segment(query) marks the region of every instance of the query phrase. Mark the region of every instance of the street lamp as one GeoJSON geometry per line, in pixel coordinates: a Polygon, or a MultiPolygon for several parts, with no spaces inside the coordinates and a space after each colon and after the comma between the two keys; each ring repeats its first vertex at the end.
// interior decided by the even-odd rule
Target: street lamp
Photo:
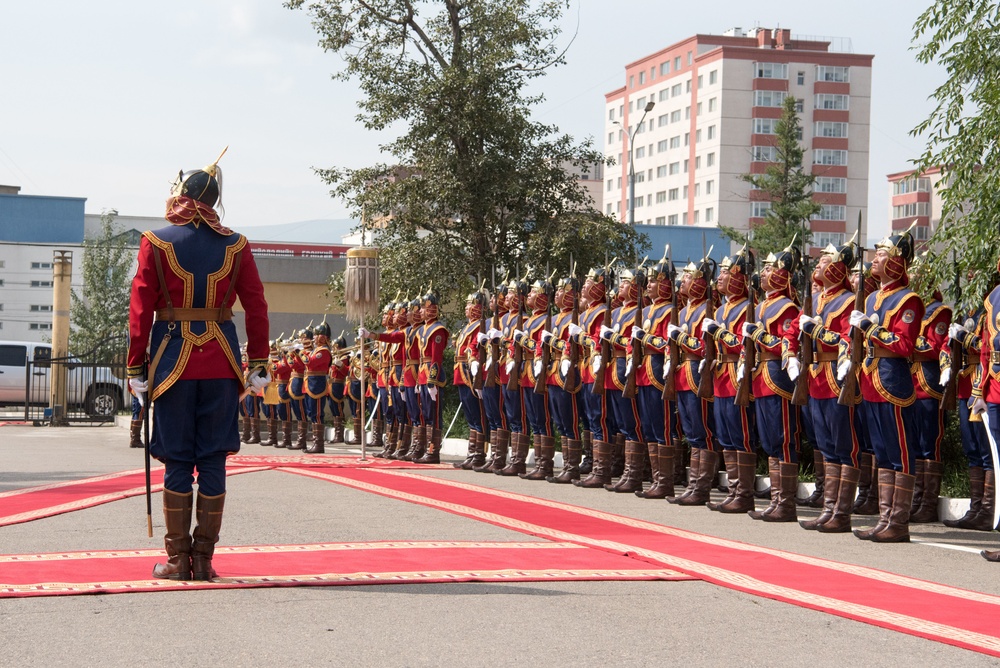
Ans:
{"type": "MultiPolygon", "coordinates": [[[[644,106],[644,111],[639,123],[634,125],[632,132],[626,132],[629,139],[628,159],[629,163],[629,189],[628,200],[629,224],[634,227],[635,223],[634,216],[634,186],[635,178],[634,174],[633,145],[634,136],[642,125],[646,116],[655,107],[655,102],[651,100],[644,106]]],[[[625,129],[618,120],[612,122],[616,124],[625,129]]]]}

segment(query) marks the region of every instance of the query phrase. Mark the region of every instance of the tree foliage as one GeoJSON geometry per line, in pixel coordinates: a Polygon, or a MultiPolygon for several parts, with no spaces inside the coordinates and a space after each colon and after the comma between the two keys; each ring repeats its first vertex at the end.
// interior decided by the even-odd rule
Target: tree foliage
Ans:
{"type": "Polygon", "coordinates": [[[392,161],[358,169],[338,167],[316,170],[332,188],[331,195],[345,200],[362,220],[374,222],[369,239],[380,247],[385,293],[415,293],[432,281],[446,302],[456,303],[475,287],[476,276],[489,277],[493,270],[566,261],[574,239],[590,241],[594,246],[573,250],[583,267],[586,253],[603,255],[606,247],[632,248],[641,236],[597,212],[576,174],[592,172],[604,159],[589,140],[579,143],[553,126],[531,121],[531,108],[544,98],[526,93],[527,82],[563,62],[557,23],[567,0],[480,0],[472,3],[455,0],[329,0],[314,2],[291,0],[285,6],[307,9],[325,50],[339,54],[345,65],[334,78],[358,80],[362,91],[357,120],[371,130],[403,129],[397,138],[380,147],[392,161]]]}
{"type": "MultiPolygon", "coordinates": [[[[782,113],[775,126],[775,138],[776,160],[768,164],[764,173],[758,174],[750,173],[741,175],[742,179],[763,195],[763,201],[771,201],[771,208],[766,214],[764,222],[752,227],[753,237],[751,245],[761,256],[787,248],[797,235],[796,244],[803,248],[811,239],[808,221],[813,215],[821,210],[821,205],[813,199],[813,186],[817,177],[803,169],[804,151],[801,142],[802,130],[794,96],[787,96],[784,101],[782,113]]],[[[721,229],[726,236],[741,244],[746,242],[747,234],[741,230],[722,225],[721,229]]]]}
{"type": "Polygon", "coordinates": [[[123,334],[127,332],[132,267],[135,256],[134,250],[128,246],[126,234],[117,234],[114,229],[114,221],[118,214],[117,210],[111,209],[103,212],[101,220],[101,230],[98,236],[85,239],[83,243],[82,288],[79,293],[75,288],[71,293],[71,315],[70,350],[77,353],[89,351],[105,341],[108,337],[123,334]]]}
{"type": "Polygon", "coordinates": [[[935,89],[931,99],[937,104],[928,117],[911,131],[911,135],[927,137],[926,149],[917,162],[917,170],[923,172],[940,166],[943,176],[938,186],[942,199],[941,222],[929,241],[930,251],[920,281],[926,286],[939,286],[954,282],[953,252],[957,259],[957,272],[969,282],[962,287],[960,304],[965,309],[976,309],[996,282],[998,223],[1000,219],[1000,163],[997,140],[1000,135],[1000,9],[997,2],[985,0],[938,0],[921,14],[914,26],[914,47],[918,62],[941,64],[948,74],[945,82],[935,89]]]}

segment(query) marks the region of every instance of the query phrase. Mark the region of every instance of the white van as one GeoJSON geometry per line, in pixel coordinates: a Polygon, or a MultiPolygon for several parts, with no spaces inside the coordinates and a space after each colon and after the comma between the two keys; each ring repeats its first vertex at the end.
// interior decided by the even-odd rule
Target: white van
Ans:
{"type": "MultiPolygon", "coordinates": [[[[26,404],[29,386],[31,390],[30,404],[47,404],[49,400],[49,365],[47,361],[51,358],[51,345],[46,343],[0,340],[0,404],[26,404]]],[[[67,366],[67,406],[82,406],[89,416],[99,417],[112,416],[120,410],[127,395],[125,379],[116,377],[108,366],[99,366],[71,361],[67,366]]]]}

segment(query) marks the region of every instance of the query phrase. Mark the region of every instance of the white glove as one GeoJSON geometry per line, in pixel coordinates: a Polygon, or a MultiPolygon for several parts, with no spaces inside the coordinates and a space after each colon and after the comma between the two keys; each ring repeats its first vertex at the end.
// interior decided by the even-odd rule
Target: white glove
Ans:
{"type": "Polygon", "coordinates": [[[646,332],[642,329],[637,327],[633,327],[632,333],[631,335],[634,340],[641,340],[645,338],[646,332]]]}
{"type": "Polygon", "coordinates": [[[547,344],[550,339],[554,338],[553,333],[546,330],[542,330],[541,335],[541,341],[547,344]]]}
{"type": "Polygon", "coordinates": [[[400,399],[405,405],[406,401],[406,393],[407,392],[403,391],[401,392],[400,393],[400,399]]]}
{"type": "Polygon", "coordinates": [[[758,329],[758,325],[755,323],[745,322],[742,327],[742,336],[746,338],[751,337],[754,332],[758,329]]]}
{"type": "Polygon", "coordinates": [[[491,327],[487,333],[488,338],[492,340],[497,340],[503,337],[503,331],[491,327]]]}
{"type": "Polygon", "coordinates": [[[513,371],[515,363],[512,359],[511,362],[510,360],[506,365],[506,373],[509,374],[513,371]]]}
{"type": "Polygon", "coordinates": [[[578,325],[570,323],[568,327],[568,331],[570,336],[574,337],[584,332],[584,330],[578,325]]]}
{"type": "Polygon", "coordinates": [[[488,358],[485,363],[484,367],[487,372],[490,368],[492,364],[492,358],[488,358]]]}
{"type": "Polygon", "coordinates": [[[714,320],[706,317],[703,321],[702,326],[703,330],[713,326],[719,326],[719,323],[714,320]]]}
{"type": "Polygon", "coordinates": [[[959,323],[951,323],[949,327],[949,338],[952,340],[960,341],[963,333],[968,333],[967,329],[959,323]]]}
{"type": "Polygon", "coordinates": [[[742,381],[744,377],[744,367],[741,363],[737,369],[736,379],[738,383],[742,382],[742,381]]]}
{"type": "Polygon", "coordinates": [[[801,368],[800,362],[795,357],[789,357],[786,363],[786,371],[790,380],[795,381],[800,374],[801,368]]]}
{"type": "Polygon", "coordinates": [[[489,339],[488,339],[487,335],[481,332],[477,334],[477,342],[479,345],[483,345],[487,343],[489,339]]]}
{"type": "Polygon", "coordinates": [[[339,359],[335,359],[333,363],[336,367],[340,368],[344,365],[342,360],[339,359]]]}
{"type": "Polygon", "coordinates": [[[369,335],[373,334],[363,326],[359,328],[359,335],[364,338],[373,338],[373,337],[369,335]]]}
{"type": "Polygon", "coordinates": [[[670,374],[671,368],[671,364],[669,360],[667,360],[663,368],[663,378],[665,382],[670,374]]]}
{"type": "Polygon", "coordinates": [[[130,378],[128,382],[129,386],[143,407],[145,404],[145,400],[144,396],[148,391],[148,381],[141,378],[130,378]]]}
{"type": "Polygon", "coordinates": [[[669,324],[667,330],[668,337],[672,337],[674,332],[683,332],[682,328],[677,325],[669,324]]]}
{"type": "Polygon", "coordinates": [[[514,329],[511,334],[512,338],[517,342],[525,336],[525,332],[518,329],[514,329]]]}
{"type": "Polygon", "coordinates": [[[951,367],[946,367],[940,374],[940,379],[939,383],[941,387],[946,387],[949,383],[951,375],[951,367]]]}
{"type": "Polygon", "coordinates": [[[984,413],[987,409],[987,404],[982,397],[976,397],[970,401],[969,407],[972,414],[977,415],[984,413]]]}
{"type": "Polygon", "coordinates": [[[592,364],[592,370],[594,374],[597,374],[601,367],[602,363],[602,356],[598,354],[593,357],[592,364]]]}
{"type": "Polygon", "coordinates": [[[850,325],[854,327],[858,327],[863,320],[866,319],[864,313],[858,310],[852,310],[852,311],[849,317],[849,321],[850,325]]]}
{"type": "Polygon", "coordinates": [[[850,367],[850,360],[845,360],[839,364],[837,368],[837,377],[838,381],[843,381],[847,374],[850,367]]]}
{"type": "Polygon", "coordinates": [[[479,364],[477,360],[475,360],[470,363],[470,372],[472,376],[477,376],[479,369],[479,364]]]}
{"type": "Polygon", "coordinates": [[[626,370],[625,372],[627,377],[630,373],[631,375],[633,365],[631,357],[627,360],[626,366],[626,370]]]}
{"type": "Polygon", "coordinates": [[[609,340],[614,333],[615,330],[609,327],[602,325],[600,329],[600,338],[605,340],[609,340]]]}
{"type": "Polygon", "coordinates": [[[802,312],[799,319],[799,323],[800,329],[804,329],[807,323],[813,323],[818,326],[821,325],[821,320],[817,317],[810,316],[802,312]]]}
{"type": "Polygon", "coordinates": [[[536,360],[533,365],[534,375],[537,377],[541,375],[543,370],[543,365],[540,360],[536,360]]]}
{"type": "Polygon", "coordinates": [[[706,360],[702,359],[699,363],[698,369],[699,373],[699,374],[703,372],[705,365],[706,360]]]}
{"type": "Polygon", "coordinates": [[[477,398],[482,399],[483,395],[482,390],[477,389],[472,391],[474,392],[474,393],[477,398]]]}
{"type": "Polygon", "coordinates": [[[437,402],[438,390],[437,386],[433,385],[428,385],[427,388],[428,395],[430,396],[431,400],[437,402]]]}
{"type": "Polygon", "coordinates": [[[560,370],[563,376],[568,376],[571,368],[571,364],[569,359],[563,359],[560,364],[560,370]]]}
{"type": "Polygon", "coordinates": [[[266,387],[271,381],[270,373],[265,371],[263,376],[258,373],[252,373],[249,379],[249,383],[254,391],[259,391],[266,387]]]}

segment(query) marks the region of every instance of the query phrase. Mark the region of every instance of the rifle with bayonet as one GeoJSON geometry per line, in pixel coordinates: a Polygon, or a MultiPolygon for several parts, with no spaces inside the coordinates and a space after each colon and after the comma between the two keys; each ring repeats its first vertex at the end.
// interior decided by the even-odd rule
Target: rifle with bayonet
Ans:
{"type": "MultiPolygon", "coordinates": [[[[602,337],[600,351],[601,363],[594,373],[595,379],[592,391],[595,394],[605,394],[605,375],[612,356],[610,341],[602,337]]],[[[605,290],[606,293],[605,298],[606,302],[603,317],[603,325],[611,327],[613,293],[612,278],[612,274],[610,264],[605,266],[604,276],[605,290]]],[[[617,258],[611,262],[617,261],[617,258]]]]}
{"type": "MultiPolygon", "coordinates": [[[[637,370],[643,362],[643,347],[639,340],[633,339],[631,343],[632,347],[630,358],[630,363],[623,391],[623,397],[628,399],[635,398],[637,391],[637,370]]],[[[643,322],[643,301],[647,278],[642,265],[635,271],[634,282],[638,293],[633,322],[633,330],[642,328],[643,322]]]]}
{"type": "MultiPolygon", "coordinates": [[[[519,391],[520,383],[520,377],[523,359],[523,348],[514,336],[514,331],[523,331],[524,323],[524,302],[525,298],[520,289],[521,281],[515,279],[515,290],[517,295],[518,307],[518,311],[516,327],[511,330],[511,339],[514,343],[513,348],[513,364],[506,388],[510,392],[519,391]]],[[[530,266],[525,276],[525,279],[530,272],[530,266]]]]}
{"type": "MultiPolygon", "coordinates": [[[[791,400],[792,405],[807,406],[809,395],[808,387],[810,370],[814,362],[814,343],[811,336],[806,333],[805,329],[801,329],[799,335],[799,346],[801,354],[801,363],[800,372],[795,382],[795,387],[791,400]]],[[[803,313],[808,316],[813,316],[813,302],[812,277],[807,257],[803,254],[803,313]]]]}
{"type": "MultiPolygon", "coordinates": [[[[477,371],[473,378],[473,390],[477,391],[481,391],[484,385],[485,375],[487,372],[485,368],[486,354],[486,345],[477,345],[477,371]]],[[[481,313],[479,321],[479,333],[486,334],[486,309],[488,305],[488,297],[484,294],[485,278],[480,287],[479,291],[481,303],[481,313]]]]}
{"type": "MultiPolygon", "coordinates": [[[[744,355],[742,365],[742,378],[737,388],[734,401],[735,405],[743,407],[750,405],[753,371],[756,365],[757,355],[755,342],[749,337],[743,337],[744,355]]],[[[746,247],[748,266],[747,282],[748,302],[746,313],[745,323],[752,319],[759,328],[760,322],[756,306],[756,292],[751,282],[755,271],[755,264],[754,257],[748,246],[746,247]]]]}
{"type": "MultiPolygon", "coordinates": [[[[676,392],[675,377],[679,366],[680,352],[677,343],[671,338],[667,337],[669,368],[669,372],[663,379],[662,399],[670,401],[676,400],[676,392]]],[[[668,278],[671,282],[671,305],[670,324],[677,327],[679,323],[678,290],[674,280],[674,267],[672,259],[672,250],[669,244],[665,247],[668,261],[668,278]]]]}
{"type": "MultiPolygon", "coordinates": [[[[500,347],[499,340],[491,338],[489,342],[491,363],[484,382],[485,386],[491,388],[497,385],[497,369],[500,363],[500,347]]],[[[495,330],[500,330],[500,297],[496,285],[496,269],[494,265],[492,270],[493,286],[493,298],[494,306],[491,327],[495,330]]]]}
{"type": "MultiPolygon", "coordinates": [[[[851,337],[851,351],[849,365],[838,398],[838,404],[845,406],[854,406],[859,389],[859,381],[858,376],[865,351],[864,333],[860,328],[855,326],[852,330],[851,337]]],[[[860,265],[858,282],[855,294],[854,310],[865,312],[865,281],[863,257],[863,248],[860,244],[862,219],[859,210],[858,223],[858,254],[857,261],[860,265]]]]}
{"type": "MultiPolygon", "coordinates": [[[[574,341],[574,337],[568,337],[570,369],[566,376],[564,387],[565,391],[569,393],[574,393],[579,389],[580,383],[579,358],[580,358],[580,345],[574,341]]],[[[576,278],[575,272],[576,266],[571,255],[571,260],[570,283],[567,285],[573,289],[573,303],[571,320],[571,324],[575,326],[579,326],[579,298],[580,286],[576,278]]]]}
{"type": "MultiPolygon", "coordinates": [[[[541,372],[537,375],[533,391],[537,394],[547,394],[547,380],[551,358],[551,346],[542,342],[541,345],[541,372]]],[[[550,332],[552,328],[553,290],[552,282],[551,282],[553,275],[549,277],[548,281],[542,283],[547,299],[545,321],[543,331],[550,332]]]]}
{"type": "MultiPolygon", "coordinates": [[[[704,351],[703,365],[697,391],[698,398],[711,399],[714,395],[714,373],[717,362],[717,349],[714,337],[706,331],[703,326],[702,336],[704,351]]],[[[715,312],[713,289],[714,267],[708,257],[711,251],[705,252],[705,238],[703,234],[703,251],[705,255],[702,261],[702,267],[708,266],[709,270],[706,279],[706,304],[704,318],[714,318],[715,312]]]]}
{"type": "MultiPolygon", "coordinates": [[[[953,339],[949,342],[951,359],[950,364],[950,376],[944,390],[940,405],[943,410],[953,411],[957,409],[957,393],[958,377],[964,366],[965,349],[961,342],[953,339]]],[[[955,299],[955,313],[958,314],[961,306],[961,279],[956,254],[953,250],[953,262],[955,273],[954,283],[955,299]]]]}

